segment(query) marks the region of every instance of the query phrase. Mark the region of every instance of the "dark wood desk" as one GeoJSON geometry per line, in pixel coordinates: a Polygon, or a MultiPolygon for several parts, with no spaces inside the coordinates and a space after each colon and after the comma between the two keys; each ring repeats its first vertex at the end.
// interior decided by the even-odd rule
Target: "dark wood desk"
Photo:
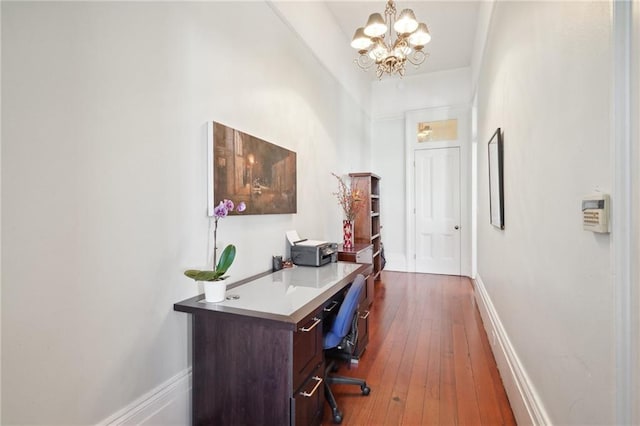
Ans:
{"type": "Polygon", "coordinates": [[[338,262],[319,267],[298,267],[269,274],[227,291],[227,297],[236,295],[240,298],[216,303],[206,303],[201,295],[176,303],[173,309],[191,314],[192,388],[192,425],[311,425],[320,423],[324,398],[322,383],[324,376],[322,340],[322,322],[324,311],[333,309],[347,286],[361,273],[366,276],[371,273],[372,265],[338,262]]]}

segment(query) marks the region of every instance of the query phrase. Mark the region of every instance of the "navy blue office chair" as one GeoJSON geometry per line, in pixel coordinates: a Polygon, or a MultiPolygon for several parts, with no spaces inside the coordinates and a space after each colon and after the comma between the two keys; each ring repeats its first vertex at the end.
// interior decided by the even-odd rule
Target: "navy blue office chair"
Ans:
{"type": "Polygon", "coordinates": [[[330,374],[337,369],[336,358],[345,359],[350,363],[357,342],[358,332],[357,328],[358,316],[357,308],[365,285],[365,277],[359,273],[350,287],[342,303],[331,328],[324,336],[323,346],[326,358],[331,360],[325,371],[325,396],[331,408],[334,423],[342,423],[342,414],[339,410],[334,396],[330,384],[348,384],[359,385],[363,395],[369,395],[370,389],[367,385],[365,380],[348,377],[337,376],[330,374]]]}

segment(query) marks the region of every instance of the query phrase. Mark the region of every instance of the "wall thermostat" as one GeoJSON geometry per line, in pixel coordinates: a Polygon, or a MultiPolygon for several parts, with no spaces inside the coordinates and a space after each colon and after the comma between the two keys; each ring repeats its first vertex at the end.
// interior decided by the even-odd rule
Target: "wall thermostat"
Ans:
{"type": "Polygon", "coordinates": [[[582,201],[583,229],[586,230],[599,233],[609,233],[609,209],[610,199],[608,194],[592,194],[594,195],[585,196],[582,201]]]}

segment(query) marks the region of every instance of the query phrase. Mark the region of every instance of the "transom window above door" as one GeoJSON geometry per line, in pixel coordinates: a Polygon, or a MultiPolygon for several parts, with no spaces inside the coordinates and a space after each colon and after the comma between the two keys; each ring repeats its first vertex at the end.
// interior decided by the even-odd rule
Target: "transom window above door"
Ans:
{"type": "Polygon", "coordinates": [[[458,126],[457,119],[449,119],[440,121],[420,122],[417,125],[417,139],[419,143],[455,140],[458,138],[458,126]]]}

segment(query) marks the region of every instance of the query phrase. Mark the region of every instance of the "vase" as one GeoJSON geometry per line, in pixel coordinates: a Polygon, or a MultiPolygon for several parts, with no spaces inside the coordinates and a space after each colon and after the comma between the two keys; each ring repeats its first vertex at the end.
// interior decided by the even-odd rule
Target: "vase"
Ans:
{"type": "Polygon", "coordinates": [[[353,249],[354,241],[354,220],[343,220],[343,249],[348,251],[353,249]]]}
{"type": "Polygon", "coordinates": [[[225,300],[227,281],[225,280],[220,280],[216,281],[203,281],[203,285],[205,296],[205,301],[213,303],[220,302],[225,300]]]}

